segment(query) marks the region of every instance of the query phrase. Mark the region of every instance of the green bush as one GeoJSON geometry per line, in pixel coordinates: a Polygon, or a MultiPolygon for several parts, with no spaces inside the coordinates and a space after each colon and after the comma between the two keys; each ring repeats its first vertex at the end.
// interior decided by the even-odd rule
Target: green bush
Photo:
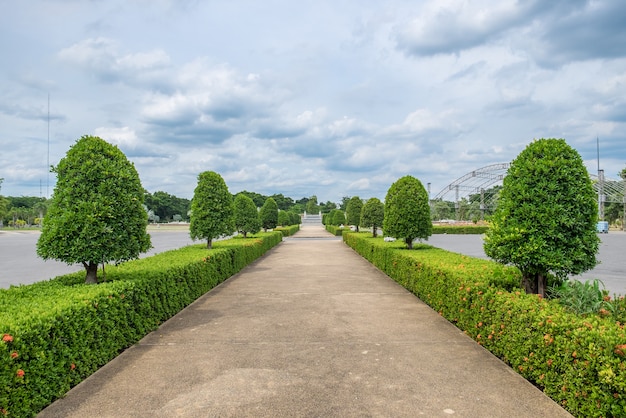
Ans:
{"type": "Polygon", "coordinates": [[[327,225],[326,224],[325,229],[331,233],[336,236],[342,236],[343,231],[350,231],[349,227],[342,227],[334,225],[327,225]]]}
{"type": "Polygon", "coordinates": [[[83,285],[84,273],[77,273],[30,285],[0,289],[0,409],[0,414],[16,417],[32,416],[56,399],[61,397],[70,389],[207,291],[236,273],[282,240],[282,233],[272,232],[245,239],[238,237],[229,240],[215,242],[211,251],[201,244],[162,253],[152,257],[132,261],[106,269],[106,282],[98,285],[83,285]]]}
{"type": "MultiPolygon", "coordinates": [[[[422,244],[418,245],[411,251],[401,249],[403,243],[382,241],[363,233],[344,233],[344,241],[365,258],[413,293],[536,386],[575,416],[626,416],[626,335],[623,322],[615,322],[615,315],[592,315],[582,316],[569,312],[555,300],[549,301],[526,293],[520,288],[521,274],[518,269],[493,262],[451,253],[422,244]]],[[[614,305],[623,318],[624,300],[614,305]]]]}
{"type": "Polygon", "coordinates": [[[434,225],[432,231],[433,234],[483,234],[487,231],[489,227],[485,225],[460,225],[456,226],[452,225],[434,225]]]}
{"type": "Polygon", "coordinates": [[[298,232],[300,228],[299,225],[289,225],[291,226],[278,227],[274,228],[273,231],[277,231],[282,233],[283,236],[289,236],[293,235],[297,232],[298,232]]]}

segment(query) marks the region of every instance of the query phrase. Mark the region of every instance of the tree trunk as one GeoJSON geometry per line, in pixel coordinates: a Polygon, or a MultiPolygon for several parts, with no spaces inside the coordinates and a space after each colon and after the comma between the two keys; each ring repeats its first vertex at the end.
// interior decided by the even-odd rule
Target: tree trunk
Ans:
{"type": "Polygon", "coordinates": [[[538,294],[545,298],[546,280],[546,276],[539,274],[533,274],[529,276],[524,276],[522,280],[522,285],[527,294],[538,294]]]}
{"type": "Polygon", "coordinates": [[[546,276],[542,274],[538,274],[537,277],[537,294],[539,294],[543,299],[546,296],[547,280],[546,276]]]}
{"type": "Polygon", "coordinates": [[[83,262],[83,264],[86,270],[86,275],[85,284],[97,284],[98,282],[97,275],[98,265],[99,264],[92,261],[87,262],[83,262]]]}
{"type": "Polygon", "coordinates": [[[210,239],[207,239],[207,247],[208,249],[212,249],[212,239],[208,238],[210,239]]]}
{"type": "Polygon", "coordinates": [[[413,247],[413,240],[410,238],[405,238],[405,243],[407,244],[408,248],[408,249],[412,249],[413,247]]]}
{"type": "Polygon", "coordinates": [[[373,237],[376,238],[377,236],[377,227],[375,224],[373,227],[373,237]]]}

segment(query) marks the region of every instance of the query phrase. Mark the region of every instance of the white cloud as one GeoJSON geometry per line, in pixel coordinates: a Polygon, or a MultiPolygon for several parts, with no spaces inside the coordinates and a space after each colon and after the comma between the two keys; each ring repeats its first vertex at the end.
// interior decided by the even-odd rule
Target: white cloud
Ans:
{"type": "Polygon", "coordinates": [[[150,77],[168,67],[170,63],[170,58],[164,51],[157,49],[151,51],[125,54],[121,53],[119,43],[112,39],[100,37],[85,39],[61,50],[58,54],[59,59],[70,64],[75,65],[94,75],[103,82],[130,82],[134,83],[141,82],[142,77],[150,77]]]}
{"type": "Polygon", "coordinates": [[[383,197],[392,181],[411,173],[437,191],[468,171],[493,163],[510,161],[535,137],[565,137],[590,162],[595,154],[595,138],[599,135],[608,155],[606,171],[618,171],[626,156],[623,146],[626,118],[626,51],[620,50],[625,33],[626,8],[610,0],[528,1],[447,0],[319,3],[304,5],[187,2],[160,2],[147,9],[144,2],[35,2],[26,7],[20,2],[7,3],[7,21],[0,28],[0,37],[12,40],[3,51],[0,98],[0,141],[11,153],[0,153],[0,177],[4,177],[3,194],[39,195],[39,179],[46,179],[46,104],[48,89],[52,95],[51,122],[52,163],[59,160],[76,138],[90,131],[120,146],[137,167],[145,188],[191,198],[199,171],[217,170],[237,189],[302,197],[315,194],[323,201],[357,193],[362,197],[383,197]]]}
{"type": "Polygon", "coordinates": [[[136,134],[134,130],[127,126],[119,128],[111,127],[99,127],[94,130],[94,135],[122,148],[135,148],[139,142],[136,134]]]}

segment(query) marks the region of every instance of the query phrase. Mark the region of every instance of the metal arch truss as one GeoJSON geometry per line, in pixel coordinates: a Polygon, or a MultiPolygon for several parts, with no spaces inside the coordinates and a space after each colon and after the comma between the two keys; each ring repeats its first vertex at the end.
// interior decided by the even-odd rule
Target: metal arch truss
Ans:
{"type": "Polygon", "coordinates": [[[444,200],[452,201],[452,199],[446,198],[449,194],[454,193],[454,201],[458,202],[461,197],[466,197],[473,194],[479,194],[486,189],[502,182],[511,163],[500,163],[483,167],[468,173],[451,183],[439,192],[432,200],[444,200]]]}
{"type": "Polygon", "coordinates": [[[590,175],[595,193],[599,196],[599,201],[603,202],[618,203],[626,203],[625,197],[626,189],[626,184],[623,179],[619,180],[604,177],[604,175],[601,171],[600,176],[591,174],[590,175]]]}
{"type": "MultiPolygon", "coordinates": [[[[432,200],[438,200],[459,202],[461,198],[471,195],[479,194],[489,188],[501,184],[511,163],[500,163],[486,166],[470,172],[459,178],[442,189],[432,200]],[[454,199],[450,199],[450,194],[454,194],[454,199]]],[[[602,170],[599,176],[594,174],[590,174],[594,190],[598,196],[600,202],[626,203],[626,183],[624,179],[612,179],[604,177],[602,170]]]]}

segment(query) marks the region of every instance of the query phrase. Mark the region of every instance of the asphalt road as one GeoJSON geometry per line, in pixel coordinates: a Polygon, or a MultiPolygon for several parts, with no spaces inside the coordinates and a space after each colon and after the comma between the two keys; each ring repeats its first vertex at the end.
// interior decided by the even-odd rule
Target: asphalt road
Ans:
{"type": "MultiPolygon", "coordinates": [[[[623,256],[626,249],[626,233],[619,231],[612,231],[607,234],[599,234],[601,243],[597,259],[601,262],[595,268],[580,275],[571,277],[573,279],[582,281],[600,279],[611,295],[615,294],[626,295],[626,257],[623,256]]],[[[427,242],[429,244],[450,251],[475,257],[488,259],[483,250],[483,235],[453,235],[437,234],[431,236],[427,242]]]]}
{"type": "MultiPolygon", "coordinates": [[[[11,285],[28,284],[48,279],[60,275],[82,270],[82,265],[67,265],[61,262],[53,261],[44,261],[36,255],[36,242],[39,236],[39,231],[0,231],[0,288],[7,288],[11,285]]],[[[626,233],[613,231],[607,234],[600,234],[601,244],[598,257],[600,264],[594,269],[572,279],[583,280],[600,279],[606,288],[612,294],[626,295],[626,258],[623,254],[626,247],[626,233]]],[[[446,250],[480,258],[487,258],[483,250],[481,235],[451,235],[435,234],[426,243],[446,250]]],[[[192,241],[187,230],[164,230],[150,230],[152,242],[154,248],[141,257],[147,256],[200,242],[192,241]]]]}
{"type": "MultiPolygon", "coordinates": [[[[77,264],[71,265],[51,260],[45,261],[36,255],[36,243],[40,235],[40,231],[0,231],[0,288],[7,288],[11,285],[29,284],[49,279],[61,275],[78,271],[84,270],[83,266],[77,264]]],[[[192,241],[187,230],[167,230],[150,230],[153,248],[148,252],[140,256],[143,257],[193,244],[199,244],[199,241],[192,241]]]]}

